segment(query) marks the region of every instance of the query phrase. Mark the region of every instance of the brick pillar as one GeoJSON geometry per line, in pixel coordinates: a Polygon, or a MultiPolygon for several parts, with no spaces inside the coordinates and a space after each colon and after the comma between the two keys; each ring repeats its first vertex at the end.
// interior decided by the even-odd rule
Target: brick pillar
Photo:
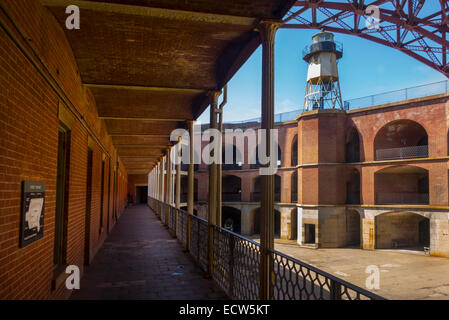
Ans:
{"type": "Polygon", "coordinates": [[[361,239],[362,243],[362,248],[368,250],[374,250],[375,248],[375,219],[373,218],[363,218],[362,221],[362,235],[361,239]]]}
{"type": "Polygon", "coordinates": [[[361,202],[365,205],[371,205],[375,204],[375,188],[374,169],[371,167],[362,167],[361,170],[361,202]]]}
{"type": "Polygon", "coordinates": [[[438,163],[433,163],[429,172],[429,205],[434,206],[448,206],[448,171],[447,162],[442,162],[438,163]]]}

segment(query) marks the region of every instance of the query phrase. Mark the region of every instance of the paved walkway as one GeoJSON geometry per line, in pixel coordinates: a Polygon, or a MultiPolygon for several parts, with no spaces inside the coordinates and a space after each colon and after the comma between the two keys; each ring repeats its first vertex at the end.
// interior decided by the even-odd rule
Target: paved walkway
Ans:
{"type": "Polygon", "coordinates": [[[178,299],[186,300],[193,299],[225,299],[224,295],[216,288],[212,282],[204,278],[204,273],[196,267],[190,256],[184,252],[180,244],[173,238],[151,210],[144,204],[126,209],[112,232],[86,271],[81,282],[81,289],[73,293],[72,299],[161,299],[165,300],[178,299]]]}

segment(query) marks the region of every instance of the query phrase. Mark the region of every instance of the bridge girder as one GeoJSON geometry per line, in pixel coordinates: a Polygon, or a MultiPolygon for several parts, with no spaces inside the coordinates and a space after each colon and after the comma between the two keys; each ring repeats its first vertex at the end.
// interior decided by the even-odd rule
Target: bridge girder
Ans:
{"type": "Polygon", "coordinates": [[[283,29],[322,29],[332,32],[352,35],[378,43],[399,50],[432,68],[442,73],[449,78],[449,42],[447,38],[449,18],[449,0],[378,0],[374,1],[364,0],[342,0],[338,1],[316,0],[295,1],[296,2],[284,19],[283,29]],[[378,9],[378,20],[372,20],[371,24],[364,23],[370,17],[376,17],[373,9],[378,9]]]}

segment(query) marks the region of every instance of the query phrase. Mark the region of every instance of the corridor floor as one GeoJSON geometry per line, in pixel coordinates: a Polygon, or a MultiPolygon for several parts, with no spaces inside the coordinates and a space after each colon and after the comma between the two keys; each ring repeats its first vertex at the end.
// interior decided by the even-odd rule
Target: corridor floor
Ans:
{"type": "Polygon", "coordinates": [[[128,208],[122,215],[115,227],[94,259],[91,265],[87,268],[81,281],[80,289],[73,293],[71,299],[83,300],[98,299],[143,299],[182,300],[201,299],[217,300],[226,298],[214,285],[211,281],[204,278],[204,273],[194,263],[190,256],[183,249],[176,239],[172,237],[150,209],[145,205],[139,205],[128,208]]]}

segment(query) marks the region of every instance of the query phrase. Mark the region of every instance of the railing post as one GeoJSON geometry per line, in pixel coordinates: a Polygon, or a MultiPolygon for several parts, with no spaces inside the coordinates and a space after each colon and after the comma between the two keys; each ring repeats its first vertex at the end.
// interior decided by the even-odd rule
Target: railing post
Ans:
{"type": "Polygon", "coordinates": [[[189,253],[190,249],[191,233],[191,215],[189,214],[187,214],[187,220],[186,233],[187,231],[186,238],[186,249],[189,253]]]}
{"type": "Polygon", "coordinates": [[[333,280],[330,280],[330,300],[341,300],[341,284],[333,280]]]}
{"type": "Polygon", "coordinates": [[[230,253],[229,260],[229,290],[228,294],[231,299],[235,298],[234,297],[234,291],[233,293],[234,287],[234,265],[235,261],[234,256],[234,251],[235,241],[234,236],[230,235],[229,236],[229,247],[230,245],[229,252],[230,253]]]}
{"type": "Polygon", "coordinates": [[[169,205],[165,203],[164,213],[165,217],[165,223],[166,227],[170,228],[169,227],[169,222],[170,214],[170,210],[169,205]]]}
{"type": "Polygon", "coordinates": [[[214,260],[213,248],[214,240],[214,225],[210,224],[208,226],[208,274],[211,279],[213,278],[214,260]]]}
{"type": "Polygon", "coordinates": [[[178,209],[174,209],[173,207],[172,211],[173,209],[175,213],[174,216],[174,237],[177,238],[177,232],[178,214],[179,214],[178,209]]]}

